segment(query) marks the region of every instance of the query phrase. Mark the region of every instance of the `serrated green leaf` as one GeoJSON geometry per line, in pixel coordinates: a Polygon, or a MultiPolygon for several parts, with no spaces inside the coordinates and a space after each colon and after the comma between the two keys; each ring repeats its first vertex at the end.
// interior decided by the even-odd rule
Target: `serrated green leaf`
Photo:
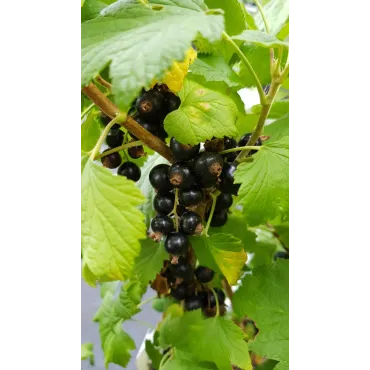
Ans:
{"type": "Polygon", "coordinates": [[[198,362],[191,357],[186,353],[177,349],[176,350],[173,359],[168,360],[164,365],[163,370],[190,370],[188,369],[195,370],[218,370],[215,364],[208,362],[198,362]]]}
{"type": "Polygon", "coordinates": [[[147,354],[150,359],[152,364],[152,368],[157,369],[159,369],[159,367],[161,360],[163,356],[160,352],[154,345],[151,341],[147,340],[145,342],[145,350],[147,354]]]}
{"type": "MultiPolygon", "coordinates": [[[[263,7],[266,19],[270,29],[270,34],[274,36],[277,35],[286,22],[289,16],[289,0],[271,0],[263,7]]],[[[260,13],[258,13],[255,18],[257,25],[259,29],[265,30],[264,22],[260,13]]]]}
{"type": "Polygon", "coordinates": [[[243,207],[243,212],[246,216],[248,224],[252,226],[259,225],[270,219],[274,219],[279,212],[281,202],[285,202],[288,200],[289,178],[289,139],[286,137],[279,141],[270,143],[266,143],[258,153],[253,156],[254,158],[253,162],[245,162],[240,164],[235,173],[235,183],[240,183],[241,186],[238,192],[239,202],[243,207]]]}
{"type": "Polygon", "coordinates": [[[89,360],[90,365],[92,366],[94,365],[94,361],[93,344],[89,342],[81,345],[81,360],[89,360]]]}
{"type": "Polygon", "coordinates": [[[82,123],[81,128],[81,149],[86,152],[88,152],[92,150],[96,144],[101,134],[101,128],[99,120],[95,115],[89,114],[85,121],[82,123]]]}
{"type": "MultiPolygon", "coordinates": [[[[276,263],[260,267],[254,270],[252,275],[247,275],[243,278],[242,285],[235,293],[232,300],[235,313],[240,316],[247,316],[254,320],[257,326],[260,330],[253,343],[250,344],[251,349],[258,354],[279,361],[288,361],[289,343],[289,260],[278,260],[276,263]]],[[[282,364],[279,366],[286,366],[282,364]]]]}
{"type": "Polygon", "coordinates": [[[113,281],[109,282],[103,282],[99,284],[100,286],[100,297],[103,299],[105,295],[109,292],[114,296],[115,293],[120,282],[118,281],[113,281]]]}
{"type": "Polygon", "coordinates": [[[200,264],[211,268],[222,273],[231,285],[236,283],[240,276],[240,273],[247,259],[247,256],[244,250],[241,240],[230,234],[218,234],[220,233],[208,236],[195,237],[191,240],[200,264]]]}
{"type": "Polygon", "coordinates": [[[289,37],[289,17],[276,36],[278,39],[283,40],[287,40],[289,37]]]}
{"type": "Polygon", "coordinates": [[[88,268],[90,272],[98,278],[105,277],[111,280],[124,280],[131,275],[135,259],[140,253],[140,239],[146,238],[146,229],[143,215],[136,207],[142,203],[144,199],[132,181],[127,179],[123,176],[115,176],[109,170],[94,163],[88,158],[82,157],[82,177],[81,181],[82,189],[81,199],[82,207],[81,215],[82,219],[81,231],[82,237],[83,262],[88,268]]]}
{"type": "Polygon", "coordinates": [[[168,315],[160,327],[160,335],[159,340],[162,346],[173,346],[200,361],[206,361],[213,362],[217,365],[219,369],[228,369],[233,364],[238,366],[242,369],[251,370],[252,368],[248,350],[248,346],[244,339],[244,335],[241,329],[232,322],[224,317],[217,317],[205,319],[202,316],[201,310],[194,311],[185,313],[182,317],[173,318],[168,315]]]}
{"type": "Polygon", "coordinates": [[[232,37],[233,39],[252,43],[265,47],[269,48],[283,46],[281,47],[289,48],[289,43],[284,41],[282,41],[275,37],[264,32],[256,30],[245,30],[240,34],[232,37]]]}
{"type": "Polygon", "coordinates": [[[264,127],[263,135],[269,136],[269,138],[268,142],[276,142],[289,136],[289,116],[290,115],[286,114],[273,122],[270,124],[264,127]]]}
{"type": "Polygon", "coordinates": [[[149,281],[153,280],[158,272],[160,271],[163,266],[163,261],[168,259],[168,255],[164,248],[164,242],[157,243],[150,239],[147,239],[141,242],[142,247],[140,255],[136,258],[135,272],[138,276],[143,285],[147,285],[149,281]]]}
{"type": "Polygon", "coordinates": [[[84,22],[92,19],[98,16],[101,11],[108,5],[103,2],[98,0],[85,0],[85,2],[82,9],[81,10],[81,21],[84,22]]]}
{"type": "Polygon", "coordinates": [[[170,136],[174,136],[181,143],[193,145],[204,141],[213,137],[234,136],[237,134],[235,124],[237,117],[237,108],[232,99],[216,90],[211,90],[189,79],[185,79],[183,87],[179,94],[181,100],[181,104],[179,108],[166,116],[164,123],[166,131],[170,136]]]}
{"type": "Polygon", "coordinates": [[[149,87],[153,80],[159,80],[171,66],[173,62],[183,60],[187,51],[198,32],[211,41],[220,40],[223,29],[223,17],[219,15],[206,15],[201,2],[194,0],[182,1],[178,7],[175,1],[163,0],[158,0],[154,3],[162,6],[161,10],[154,10],[137,3],[118,2],[105,9],[104,14],[88,22],[83,23],[81,31],[82,37],[82,86],[84,86],[110,62],[110,74],[116,101],[123,110],[127,109],[143,87],[149,87]]]}

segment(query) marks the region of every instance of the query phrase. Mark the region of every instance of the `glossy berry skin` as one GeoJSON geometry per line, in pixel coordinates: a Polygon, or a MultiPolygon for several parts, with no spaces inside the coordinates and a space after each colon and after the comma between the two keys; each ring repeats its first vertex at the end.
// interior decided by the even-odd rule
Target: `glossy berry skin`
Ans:
{"type": "Polygon", "coordinates": [[[160,164],[152,168],[149,175],[149,180],[152,186],[161,193],[166,193],[172,190],[174,187],[170,182],[167,176],[170,166],[165,164],[160,164]]]}
{"type": "Polygon", "coordinates": [[[204,187],[210,187],[216,185],[218,176],[221,174],[223,166],[223,160],[221,156],[217,153],[211,152],[201,152],[194,162],[194,170],[203,188],[204,187]]]}
{"type": "Polygon", "coordinates": [[[189,211],[184,213],[181,217],[180,222],[180,228],[183,233],[190,235],[199,234],[202,230],[203,229],[200,215],[192,211],[189,211]]]}
{"type": "MultiPolygon", "coordinates": [[[[239,141],[238,146],[246,146],[249,140],[252,135],[252,133],[248,133],[244,135],[243,135],[239,141]]],[[[261,146],[262,144],[262,142],[260,138],[259,137],[254,145],[255,146],[261,146]]],[[[250,155],[254,154],[258,152],[257,150],[251,150],[248,155],[250,155]]]]}
{"type": "Polygon", "coordinates": [[[168,178],[170,182],[174,187],[182,189],[188,189],[195,185],[195,179],[189,168],[186,164],[180,163],[175,163],[169,168],[168,173],[168,178]]]}
{"type": "Polygon", "coordinates": [[[154,232],[158,232],[164,234],[164,235],[168,234],[174,230],[174,225],[173,220],[169,217],[165,215],[158,215],[152,219],[151,223],[151,227],[154,232]]]}
{"type": "Polygon", "coordinates": [[[172,193],[166,193],[164,194],[158,194],[154,197],[153,204],[155,211],[160,214],[164,214],[166,215],[170,213],[173,210],[175,201],[175,195],[172,193]]]}
{"type": "Polygon", "coordinates": [[[231,194],[229,193],[221,193],[217,198],[216,204],[215,211],[216,212],[230,208],[233,203],[233,198],[231,194]]]}
{"type": "MultiPolygon", "coordinates": [[[[104,167],[106,167],[112,169],[119,167],[122,161],[122,159],[119,153],[118,152],[114,152],[101,158],[101,161],[104,167]]],[[[107,151],[112,149],[113,148],[109,148],[105,150],[104,149],[103,153],[107,151]]]]}
{"type": "Polygon", "coordinates": [[[158,122],[164,118],[165,112],[165,100],[163,96],[159,91],[155,90],[150,90],[145,92],[137,99],[136,104],[136,108],[138,113],[141,118],[149,122],[158,122]]]}
{"type": "Polygon", "coordinates": [[[172,232],[172,233],[168,235],[165,241],[164,246],[165,250],[170,254],[174,256],[178,256],[185,255],[187,252],[189,248],[190,244],[188,238],[184,233],[178,232],[172,232]]]}
{"type": "Polygon", "coordinates": [[[135,146],[127,149],[129,156],[134,159],[137,159],[143,156],[145,156],[145,154],[143,146],[135,146]]]}
{"type": "Polygon", "coordinates": [[[276,261],[278,259],[289,259],[289,254],[283,251],[279,251],[274,254],[274,260],[276,261]]]}
{"type": "Polygon", "coordinates": [[[222,210],[218,212],[214,212],[210,225],[213,227],[219,227],[225,225],[227,221],[228,217],[228,215],[227,210],[222,210]]]}
{"type": "Polygon", "coordinates": [[[135,182],[139,180],[141,176],[141,171],[140,169],[135,163],[127,161],[122,164],[118,169],[117,174],[122,176],[126,176],[126,178],[135,182]]]}
{"type": "Polygon", "coordinates": [[[181,104],[181,99],[176,95],[171,92],[166,92],[164,95],[165,98],[166,108],[167,113],[169,113],[179,108],[181,104]]]}
{"type": "Polygon", "coordinates": [[[148,122],[136,115],[136,116],[133,117],[140,125],[141,126],[146,130],[152,134],[156,136],[158,131],[158,126],[152,123],[148,122]]]}
{"type": "Polygon", "coordinates": [[[203,308],[205,303],[203,298],[202,295],[196,295],[198,296],[193,296],[186,299],[185,299],[184,303],[184,307],[186,311],[190,311],[195,310],[201,308],[203,308]]]}
{"type": "Polygon", "coordinates": [[[170,293],[172,297],[179,301],[185,299],[187,296],[188,289],[187,284],[183,283],[181,283],[175,288],[171,289],[171,291],[170,293]]]}
{"type": "Polygon", "coordinates": [[[192,188],[185,190],[180,190],[179,193],[179,202],[186,207],[199,204],[204,198],[204,195],[203,190],[197,187],[192,187],[192,188]]]}
{"type": "MultiPolygon", "coordinates": [[[[109,116],[105,115],[102,111],[100,115],[101,122],[102,122],[104,126],[107,126],[110,121],[112,120],[109,116]]],[[[121,125],[119,124],[114,124],[111,129],[117,130],[120,129],[121,125]]]]}
{"type": "Polygon", "coordinates": [[[173,265],[172,266],[173,271],[172,272],[173,276],[178,277],[176,278],[181,278],[185,281],[183,282],[188,282],[192,280],[193,276],[193,268],[184,258],[180,257],[177,264],[173,265]]]}
{"type": "Polygon", "coordinates": [[[237,166],[237,162],[234,162],[230,163],[225,163],[220,177],[221,181],[220,180],[219,188],[222,192],[237,195],[238,191],[240,187],[240,184],[234,184],[234,174],[236,170],[237,166]]]}
{"type": "MultiPolygon", "coordinates": [[[[226,150],[236,148],[237,144],[236,140],[232,138],[226,137],[224,137],[224,150],[226,150]]],[[[240,152],[231,152],[222,155],[224,159],[231,162],[234,161],[240,152]]]]}
{"type": "Polygon", "coordinates": [[[123,143],[124,135],[123,131],[115,129],[111,129],[108,134],[106,138],[106,144],[111,148],[115,148],[121,146],[123,143]]]}
{"type": "Polygon", "coordinates": [[[193,146],[182,144],[178,142],[173,136],[170,141],[170,148],[176,160],[181,161],[187,161],[192,159],[198,155],[200,148],[200,144],[193,146]]]}
{"type": "Polygon", "coordinates": [[[195,275],[198,281],[202,283],[207,283],[211,281],[213,279],[214,275],[214,271],[211,269],[207,267],[203,266],[198,266],[195,271],[195,275]]]}
{"type": "MultiPolygon", "coordinates": [[[[218,299],[219,305],[223,305],[225,301],[225,296],[224,292],[220,289],[218,288],[214,288],[215,291],[217,295],[218,299]]],[[[214,292],[210,292],[209,299],[209,304],[211,308],[215,307],[216,305],[216,299],[213,293],[214,292]]]]}

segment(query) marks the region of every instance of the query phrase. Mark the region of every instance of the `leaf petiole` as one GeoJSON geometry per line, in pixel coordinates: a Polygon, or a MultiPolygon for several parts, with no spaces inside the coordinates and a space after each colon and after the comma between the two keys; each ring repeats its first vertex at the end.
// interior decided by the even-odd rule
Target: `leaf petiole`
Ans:
{"type": "Polygon", "coordinates": [[[241,146],[243,147],[238,147],[229,149],[219,152],[219,154],[226,154],[231,152],[235,152],[243,150],[259,150],[263,147],[259,146],[241,146]]]}

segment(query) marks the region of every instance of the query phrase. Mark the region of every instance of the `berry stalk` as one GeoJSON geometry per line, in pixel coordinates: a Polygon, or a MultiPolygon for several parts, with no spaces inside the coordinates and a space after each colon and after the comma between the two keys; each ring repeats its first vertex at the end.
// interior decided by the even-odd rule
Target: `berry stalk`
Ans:
{"type": "Polygon", "coordinates": [[[95,157],[95,160],[110,154],[121,151],[128,148],[140,145],[143,143],[139,140],[131,142],[122,145],[120,146],[104,152],[95,157]]]}
{"type": "Polygon", "coordinates": [[[243,150],[259,150],[263,147],[259,146],[241,146],[243,147],[238,147],[229,149],[219,152],[219,154],[225,154],[233,152],[235,152],[243,150]]]}
{"type": "Polygon", "coordinates": [[[217,318],[220,314],[220,310],[219,303],[218,295],[214,289],[213,287],[209,287],[213,294],[215,298],[216,304],[216,316],[217,318]]]}
{"type": "Polygon", "coordinates": [[[207,237],[208,236],[208,232],[212,219],[216,206],[217,198],[220,193],[220,192],[215,193],[217,194],[210,194],[212,198],[212,205],[211,209],[204,233],[207,237]]]}

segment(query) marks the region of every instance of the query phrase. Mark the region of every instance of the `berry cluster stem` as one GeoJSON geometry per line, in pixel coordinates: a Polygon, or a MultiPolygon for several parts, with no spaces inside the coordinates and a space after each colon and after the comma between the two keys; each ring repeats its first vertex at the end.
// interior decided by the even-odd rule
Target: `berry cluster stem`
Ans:
{"type": "Polygon", "coordinates": [[[213,294],[215,298],[216,302],[216,316],[217,318],[220,314],[219,302],[217,293],[216,292],[212,287],[209,287],[213,294]]]}
{"type": "Polygon", "coordinates": [[[245,150],[259,150],[263,147],[259,146],[241,146],[243,147],[238,147],[229,149],[219,152],[219,154],[226,154],[231,152],[235,152],[245,150]]]}
{"type": "Polygon", "coordinates": [[[211,209],[206,226],[203,233],[204,233],[204,235],[208,236],[208,231],[212,220],[216,205],[217,199],[217,198],[220,193],[219,192],[215,194],[210,193],[210,195],[212,198],[212,204],[211,209]]]}
{"type": "Polygon", "coordinates": [[[130,142],[102,153],[95,157],[95,160],[116,152],[118,152],[132,147],[141,145],[143,143],[139,140],[131,142],[130,142]]]}

